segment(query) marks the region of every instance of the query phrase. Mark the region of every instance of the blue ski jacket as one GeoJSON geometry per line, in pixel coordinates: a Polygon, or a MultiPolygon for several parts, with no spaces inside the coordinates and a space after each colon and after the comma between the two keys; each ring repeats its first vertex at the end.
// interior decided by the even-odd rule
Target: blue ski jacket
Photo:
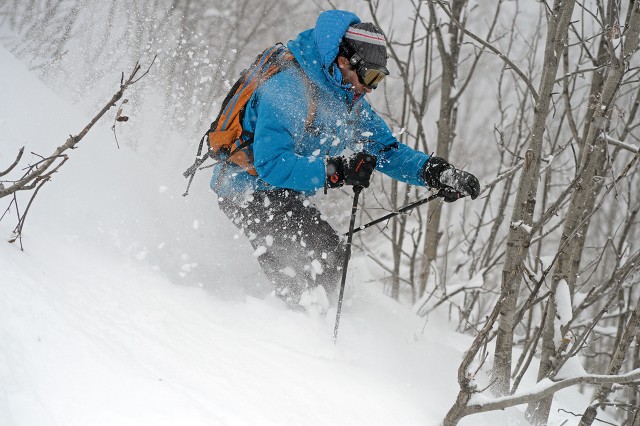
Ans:
{"type": "Polygon", "coordinates": [[[214,165],[211,187],[219,196],[230,196],[252,190],[258,191],[285,188],[311,195],[324,186],[326,178],[325,158],[363,150],[377,157],[377,169],[395,179],[415,185],[425,186],[422,169],[429,156],[400,143],[380,116],[374,112],[363,96],[355,97],[349,86],[342,83],[342,77],[335,63],[341,39],[349,26],[361,22],[356,15],[348,11],[333,10],[320,13],[314,28],[303,32],[287,44],[300,66],[289,67],[270,78],[256,90],[246,107],[242,128],[254,134],[254,140],[250,147],[253,151],[254,163],[258,176],[251,175],[233,163],[224,162],[214,165]],[[305,125],[308,111],[309,82],[314,86],[316,109],[312,126],[305,125]]]}

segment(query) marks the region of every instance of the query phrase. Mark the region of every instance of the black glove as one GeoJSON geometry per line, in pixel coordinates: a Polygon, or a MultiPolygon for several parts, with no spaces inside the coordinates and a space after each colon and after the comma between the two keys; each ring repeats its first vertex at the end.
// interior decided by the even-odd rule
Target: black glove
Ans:
{"type": "Polygon", "coordinates": [[[353,155],[347,158],[341,156],[337,157],[331,157],[326,160],[326,172],[327,176],[326,183],[329,188],[338,187],[346,184],[355,186],[368,187],[370,183],[370,178],[376,166],[376,157],[366,153],[361,152],[353,155]]]}
{"type": "Polygon", "coordinates": [[[455,168],[445,160],[439,157],[433,156],[426,163],[423,170],[423,176],[426,184],[430,187],[439,189],[442,196],[446,202],[453,202],[460,198],[470,195],[472,199],[476,199],[480,193],[480,185],[478,179],[472,174],[455,168]]]}

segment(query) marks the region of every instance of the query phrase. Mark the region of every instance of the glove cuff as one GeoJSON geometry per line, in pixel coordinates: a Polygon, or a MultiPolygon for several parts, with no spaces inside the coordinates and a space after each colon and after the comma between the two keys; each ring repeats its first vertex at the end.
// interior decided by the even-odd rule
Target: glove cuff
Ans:
{"type": "Polygon", "coordinates": [[[433,156],[428,159],[424,166],[422,171],[422,175],[425,182],[427,186],[432,188],[439,189],[443,188],[444,186],[440,180],[440,175],[446,170],[451,169],[454,167],[441,157],[433,156]]]}
{"type": "Polygon", "coordinates": [[[341,157],[332,157],[326,159],[325,167],[326,173],[326,187],[330,188],[341,187],[344,183],[344,159],[341,157]]]}

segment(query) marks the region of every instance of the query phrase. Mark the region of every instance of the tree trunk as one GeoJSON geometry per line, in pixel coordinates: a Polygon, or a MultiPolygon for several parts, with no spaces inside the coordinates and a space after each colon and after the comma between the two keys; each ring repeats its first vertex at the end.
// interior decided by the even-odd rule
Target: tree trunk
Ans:
{"type": "MultiPolygon", "coordinates": [[[[631,390],[633,396],[630,401],[632,406],[635,407],[635,412],[634,410],[630,411],[628,418],[628,423],[633,426],[640,426],[640,391],[636,388],[631,390]]],[[[633,358],[632,369],[640,368],[640,334],[637,334],[635,340],[635,348],[633,354],[633,358]]]]}
{"type": "MultiPolygon", "coordinates": [[[[442,80],[438,124],[438,134],[436,154],[445,159],[449,158],[451,145],[455,135],[456,120],[455,115],[455,99],[452,94],[456,79],[459,53],[461,41],[458,27],[450,22],[449,27],[449,50],[447,52],[440,28],[436,28],[438,47],[440,53],[442,66],[442,80]]],[[[424,248],[424,256],[421,265],[419,281],[419,297],[423,296],[425,289],[432,263],[436,260],[438,253],[437,249],[441,234],[439,227],[441,219],[442,203],[431,203],[428,209],[428,221],[426,226],[424,248]]],[[[468,0],[453,0],[450,5],[452,15],[458,22],[468,0]]],[[[434,5],[429,3],[432,19],[436,21],[436,15],[434,5]]]]}
{"type": "Polygon", "coordinates": [[[509,392],[512,363],[513,331],[514,333],[516,308],[522,273],[522,264],[528,252],[532,237],[523,225],[531,226],[533,221],[540,170],[540,163],[545,125],[560,58],[567,36],[567,30],[576,0],[564,1],[556,0],[549,20],[544,57],[543,74],[536,101],[532,131],[528,149],[525,156],[525,164],[521,174],[507,242],[506,256],[502,274],[501,294],[504,300],[500,314],[494,359],[492,392],[497,395],[505,395],[509,392]]]}

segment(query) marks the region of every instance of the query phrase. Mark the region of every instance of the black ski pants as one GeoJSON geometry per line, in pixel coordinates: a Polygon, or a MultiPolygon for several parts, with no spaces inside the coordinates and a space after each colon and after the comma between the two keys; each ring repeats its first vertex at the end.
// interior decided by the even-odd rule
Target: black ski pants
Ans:
{"type": "Polygon", "coordinates": [[[234,198],[225,197],[219,199],[219,207],[245,235],[252,244],[261,267],[267,277],[274,285],[276,294],[290,306],[297,305],[301,295],[306,289],[321,285],[325,288],[327,295],[332,295],[340,280],[342,265],[345,254],[344,247],[339,236],[329,223],[323,219],[318,209],[303,195],[291,190],[278,189],[270,191],[256,191],[248,199],[244,194],[234,198]]]}

